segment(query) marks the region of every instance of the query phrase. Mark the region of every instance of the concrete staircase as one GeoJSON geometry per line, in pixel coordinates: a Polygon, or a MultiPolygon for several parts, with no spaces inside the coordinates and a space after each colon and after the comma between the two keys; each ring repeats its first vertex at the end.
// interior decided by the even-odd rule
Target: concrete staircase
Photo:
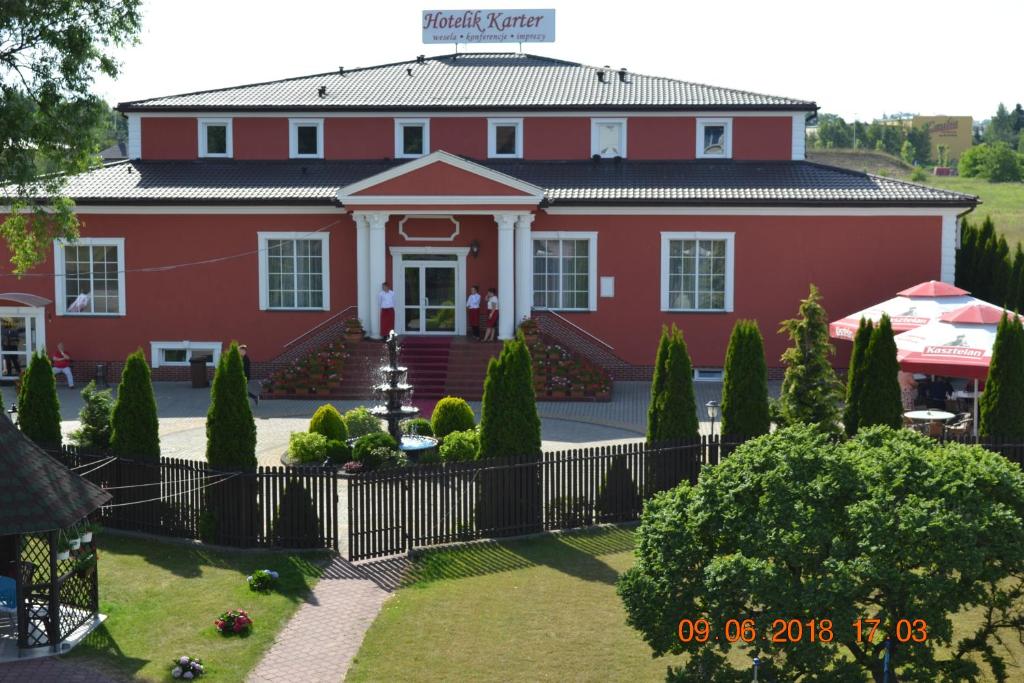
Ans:
{"type": "Polygon", "coordinates": [[[452,342],[445,391],[445,395],[457,396],[471,401],[481,400],[483,393],[483,386],[489,361],[501,352],[502,343],[482,343],[466,338],[454,338],[452,342]]]}

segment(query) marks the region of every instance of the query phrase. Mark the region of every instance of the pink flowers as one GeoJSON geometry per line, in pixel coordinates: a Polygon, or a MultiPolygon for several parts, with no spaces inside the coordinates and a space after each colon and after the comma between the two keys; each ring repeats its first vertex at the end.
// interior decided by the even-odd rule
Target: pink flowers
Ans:
{"type": "Polygon", "coordinates": [[[239,608],[235,610],[231,610],[221,614],[219,618],[214,621],[217,630],[223,634],[229,634],[233,633],[240,634],[246,632],[252,625],[252,620],[246,611],[239,608]]]}

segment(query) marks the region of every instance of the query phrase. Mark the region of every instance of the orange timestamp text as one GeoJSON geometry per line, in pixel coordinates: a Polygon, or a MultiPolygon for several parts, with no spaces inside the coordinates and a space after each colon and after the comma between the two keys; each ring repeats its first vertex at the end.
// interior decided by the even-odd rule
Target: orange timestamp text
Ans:
{"type": "MultiPolygon", "coordinates": [[[[768,633],[758,633],[754,619],[727,619],[719,631],[714,628],[708,619],[702,618],[694,619],[682,618],[677,626],[678,639],[683,643],[716,641],[749,643],[762,639],[774,643],[818,642],[829,643],[836,639],[835,625],[830,618],[808,620],[779,618],[772,620],[768,633]]],[[[890,627],[884,626],[881,619],[859,618],[852,622],[849,630],[841,636],[848,638],[852,636],[856,642],[871,643],[890,637],[901,643],[922,643],[928,640],[927,622],[922,619],[899,619],[890,627]]]]}

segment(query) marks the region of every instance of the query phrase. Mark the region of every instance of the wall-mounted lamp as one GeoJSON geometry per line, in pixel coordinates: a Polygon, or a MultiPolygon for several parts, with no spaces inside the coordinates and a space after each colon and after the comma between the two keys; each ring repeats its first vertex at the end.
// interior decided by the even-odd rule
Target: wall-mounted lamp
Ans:
{"type": "Polygon", "coordinates": [[[480,248],[479,242],[476,240],[474,240],[469,244],[470,254],[475,258],[479,256],[480,248]]]}

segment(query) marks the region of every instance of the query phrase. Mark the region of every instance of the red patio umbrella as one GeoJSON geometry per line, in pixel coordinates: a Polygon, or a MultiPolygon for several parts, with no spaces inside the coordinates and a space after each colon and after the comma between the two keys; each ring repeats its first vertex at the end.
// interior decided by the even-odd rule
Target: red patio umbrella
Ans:
{"type": "Polygon", "coordinates": [[[831,338],[852,340],[858,328],[862,317],[877,323],[883,314],[888,314],[891,321],[894,332],[899,333],[917,328],[939,318],[945,312],[981,301],[970,296],[968,292],[948,283],[931,280],[903,290],[895,297],[831,323],[829,329],[831,338]]]}

